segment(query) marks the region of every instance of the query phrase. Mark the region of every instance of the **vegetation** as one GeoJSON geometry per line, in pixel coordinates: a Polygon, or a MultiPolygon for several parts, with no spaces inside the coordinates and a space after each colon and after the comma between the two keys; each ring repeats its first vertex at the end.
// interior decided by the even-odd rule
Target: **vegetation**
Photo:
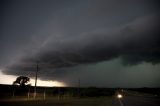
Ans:
{"type": "Polygon", "coordinates": [[[30,81],[30,78],[29,78],[25,76],[20,76],[18,77],[17,77],[16,81],[13,82],[13,85],[21,85],[19,86],[23,87],[27,85],[31,85],[27,83],[30,81]]]}
{"type": "Polygon", "coordinates": [[[1,105],[4,106],[112,106],[112,97],[101,97],[99,98],[78,98],[64,99],[59,100],[57,99],[38,100],[29,100],[17,101],[13,101],[1,102],[1,105]]]}
{"type": "MultiPolygon", "coordinates": [[[[12,85],[0,85],[0,104],[3,106],[42,106],[46,105],[51,106],[51,105],[60,106],[112,106],[115,99],[113,98],[115,97],[114,94],[118,91],[123,89],[109,88],[102,88],[90,87],[86,88],[66,87],[37,87],[37,95],[35,100],[34,97],[34,87],[32,86],[27,86],[23,87],[12,85]],[[13,90],[14,92],[14,97],[13,94],[13,90]]],[[[145,91],[147,93],[157,94],[156,98],[157,97],[159,97],[159,94],[160,88],[128,88],[130,89],[125,88],[124,91],[127,92],[135,94],[137,93],[134,91],[138,91],[140,93],[145,91]]],[[[131,96],[135,96],[133,95],[128,95],[131,96]]]]}

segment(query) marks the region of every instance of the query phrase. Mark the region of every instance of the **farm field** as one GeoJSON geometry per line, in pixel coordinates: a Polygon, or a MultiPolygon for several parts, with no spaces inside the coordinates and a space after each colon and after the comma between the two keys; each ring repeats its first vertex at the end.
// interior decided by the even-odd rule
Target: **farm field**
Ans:
{"type": "Polygon", "coordinates": [[[96,98],[98,97],[81,98],[77,98],[63,99],[56,99],[52,98],[54,99],[50,98],[45,100],[40,99],[42,100],[38,99],[40,100],[33,100],[29,99],[31,100],[23,99],[13,99],[6,101],[1,101],[0,105],[1,104],[3,106],[112,106],[112,97],[110,96],[106,97],[100,97],[96,98]]]}

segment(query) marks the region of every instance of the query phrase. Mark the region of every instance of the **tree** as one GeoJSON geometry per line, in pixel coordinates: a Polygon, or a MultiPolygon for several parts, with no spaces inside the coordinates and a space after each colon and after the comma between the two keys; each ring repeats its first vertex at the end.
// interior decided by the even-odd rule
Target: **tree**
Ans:
{"type": "Polygon", "coordinates": [[[18,77],[17,77],[16,81],[13,82],[13,85],[21,85],[19,86],[23,87],[27,85],[31,85],[29,84],[28,84],[30,80],[30,78],[25,76],[20,76],[18,77]]]}

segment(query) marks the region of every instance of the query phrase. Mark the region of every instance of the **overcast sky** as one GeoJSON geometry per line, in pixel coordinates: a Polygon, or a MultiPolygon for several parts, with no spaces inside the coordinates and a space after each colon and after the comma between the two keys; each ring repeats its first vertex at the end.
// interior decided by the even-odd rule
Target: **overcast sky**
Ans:
{"type": "Polygon", "coordinates": [[[37,76],[42,80],[50,80],[63,82],[68,86],[77,86],[79,78],[81,82],[81,86],[113,87],[160,87],[160,34],[160,25],[159,21],[160,17],[160,9],[158,0],[0,0],[0,69],[3,75],[16,75],[14,76],[25,75],[34,78],[36,67],[36,62],[38,61],[40,69],[37,76]]]}

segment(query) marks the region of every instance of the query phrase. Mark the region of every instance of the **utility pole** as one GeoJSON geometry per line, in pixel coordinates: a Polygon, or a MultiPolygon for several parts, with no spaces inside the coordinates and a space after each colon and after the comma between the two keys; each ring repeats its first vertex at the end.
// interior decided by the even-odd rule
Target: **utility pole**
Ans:
{"type": "Polygon", "coordinates": [[[36,89],[37,85],[37,73],[39,69],[38,65],[38,61],[37,64],[37,68],[35,77],[35,81],[34,94],[34,100],[36,97],[36,93],[37,93],[36,89]]]}
{"type": "Polygon", "coordinates": [[[80,89],[80,79],[78,79],[78,86],[80,89]]]}
{"type": "Polygon", "coordinates": [[[43,97],[44,101],[46,98],[46,88],[44,88],[44,92],[43,97]]]}
{"type": "Polygon", "coordinates": [[[78,79],[78,96],[80,96],[80,79],[78,79]]]}

